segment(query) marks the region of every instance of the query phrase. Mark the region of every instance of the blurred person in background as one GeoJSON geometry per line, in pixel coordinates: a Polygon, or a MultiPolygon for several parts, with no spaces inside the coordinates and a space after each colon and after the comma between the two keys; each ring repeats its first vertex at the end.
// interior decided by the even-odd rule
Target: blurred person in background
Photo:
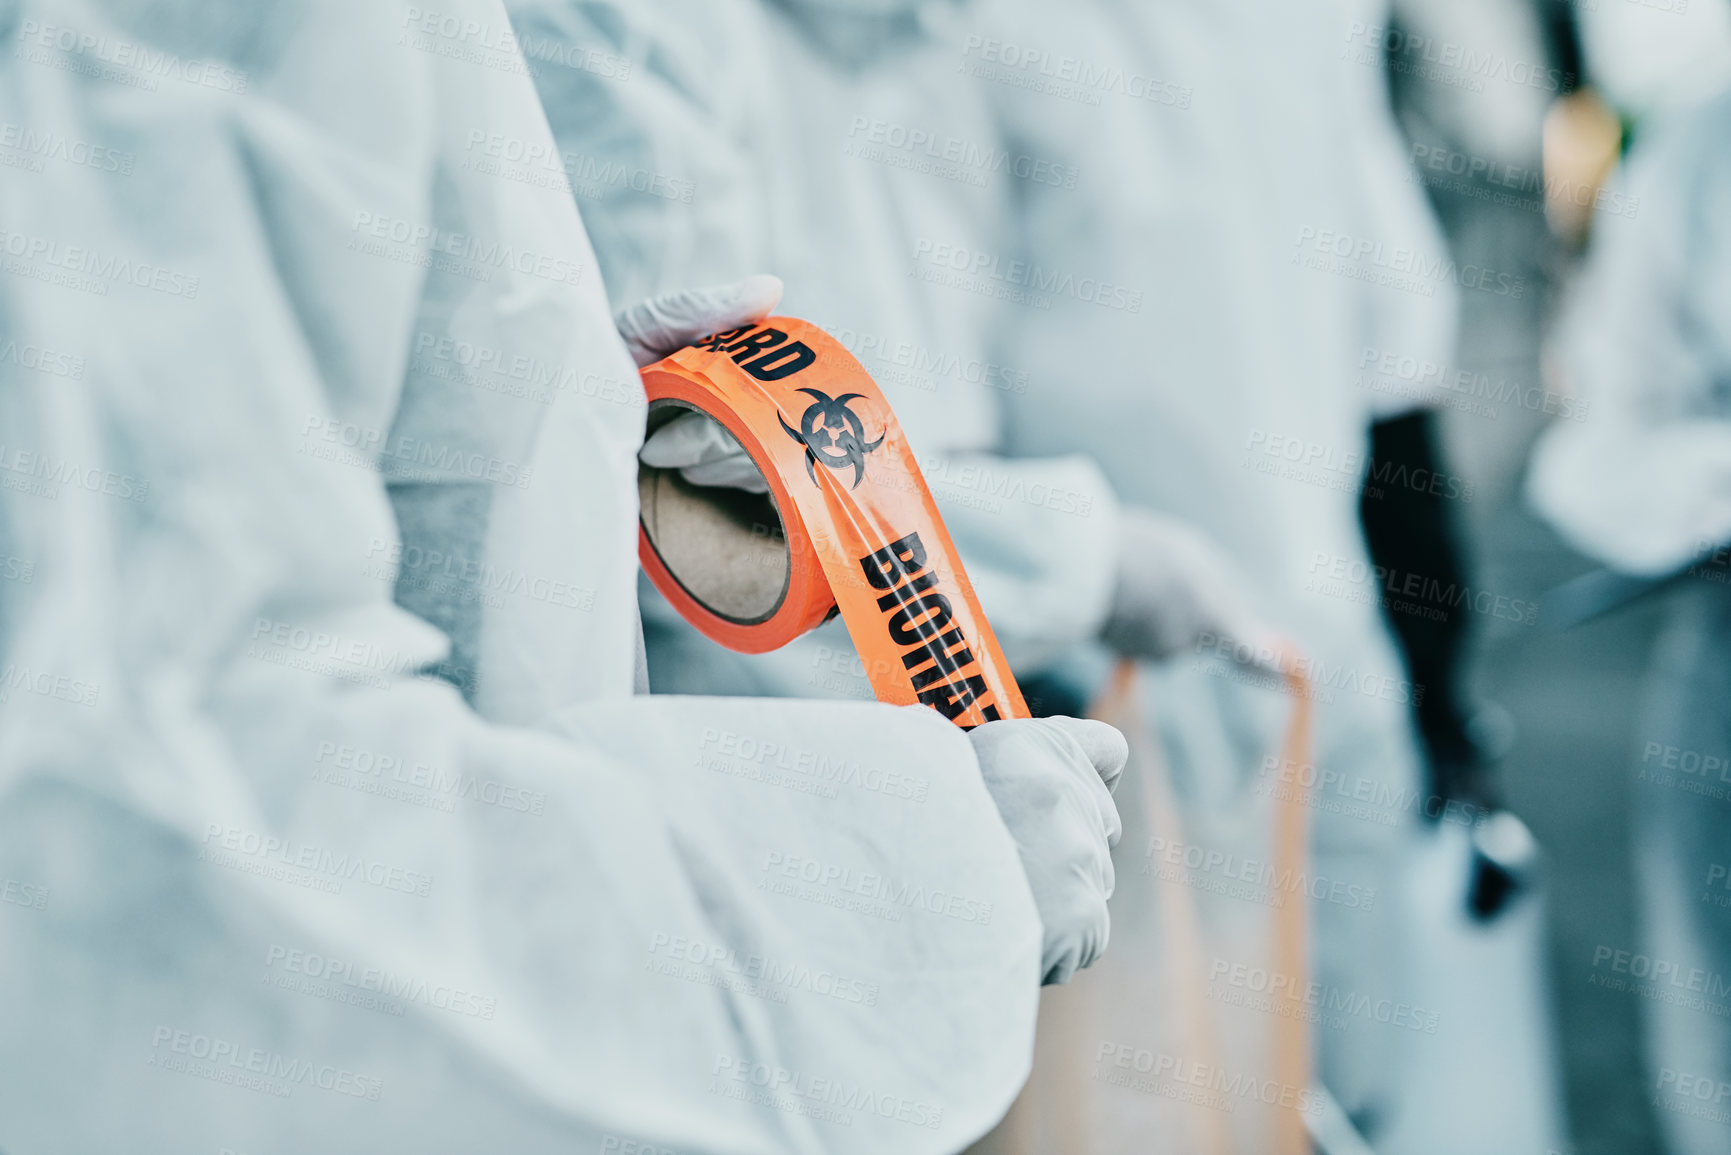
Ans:
{"type": "MultiPolygon", "coordinates": [[[[1393,573],[1425,575],[1447,589],[1485,589],[1487,574],[1469,544],[1515,489],[1526,446],[1563,403],[1541,388],[1537,339],[1549,304],[1548,275],[1558,256],[1556,241],[1546,222],[1545,174],[1541,154],[1541,125],[1554,102],[1576,90],[1580,70],[1564,4],[1500,3],[1495,0],[1395,0],[1379,38],[1409,160],[1408,175],[1434,206],[1454,260],[1515,279],[1523,291],[1499,294],[1495,278],[1463,293],[1460,331],[1445,360],[1430,367],[1428,384],[1437,389],[1437,406],[1380,421],[1373,427],[1374,455],[1472,479],[1472,501],[1445,501],[1409,491],[1362,505],[1372,555],[1393,573]],[[1468,68],[1467,57],[1487,66],[1468,68]]],[[[1491,764],[1507,741],[1505,717],[1472,701],[1467,662],[1476,634],[1526,625],[1521,610],[1507,609],[1499,619],[1467,602],[1388,614],[1417,678],[1430,688],[1417,712],[1432,793],[1487,812],[1502,802],[1491,764]]]]}
{"type": "MultiPolygon", "coordinates": [[[[1455,526],[1472,544],[1461,556],[1471,585],[1534,605],[1539,593],[1580,567],[1580,560],[1519,505],[1519,487],[1533,440],[1575,442],[1597,403],[1565,372],[1565,339],[1541,362],[1541,340],[1558,309],[1555,289],[1575,276],[1579,247],[1600,232],[1620,236],[1652,208],[1630,182],[1606,183],[1628,138],[1731,77],[1731,10],[1722,4],[1532,2],[1493,4],[1398,0],[1385,43],[1397,107],[1410,139],[1415,171],[1440,215],[1457,259],[1514,272],[1533,288],[1519,301],[1467,292],[1459,350],[1448,370],[1451,389],[1435,423],[1441,452],[1479,491],[1455,526]]],[[[1578,1151],[1648,1150],[1661,1114],[1636,1056],[1640,1000],[1602,985],[1600,951],[1629,948],[1648,904],[1626,876],[1621,839],[1641,836],[1627,826],[1625,742],[1642,751],[1654,733],[1630,702],[1662,611],[1654,602],[1588,629],[1568,629],[1624,599],[1637,581],[1592,573],[1549,597],[1532,622],[1487,615],[1404,631],[1411,641],[1454,631],[1453,660],[1463,662],[1461,727],[1427,728],[1427,739],[1454,729],[1470,740],[1450,745],[1480,755],[1480,766],[1439,778],[1439,786],[1493,802],[1507,791],[1546,835],[1554,999],[1578,1151]],[[1502,783],[1485,773],[1499,753],[1510,758],[1502,783]],[[1495,692],[1501,703],[1480,709],[1472,689],[1495,692]]],[[[1637,774],[1637,793],[1655,788],[1637,774]]]]}
{"type": "Polygon", "coordinates": [[[1584,422],[1558,424],[1535,449],[1529,483],[1530,500],[1572,546],[1616,571],[1664,589],[1666,624],[1658,640],[1642,705],[1635,782],[1635,852],[1643,943],[1660,997],[1645,1001],[1647,1092],[1670,1150],[1678,1155],[1720,1155],[1731,1150],[1731,1036],[1724,1010],[1731,974],[1731,786],[1731,593],[1726,548],[1731,541],[1731,145],[1731,92],[1690,104],[1685,100],[1646,117],[1617,189],[1640,204],[1638,214],[1597,220],[1587,263],[1554,338],[1553,356],[1560,382],[1588,408],[1584,422]],[[1676,976],[1665,990],[1662,971],[1676,976]]]}
{"type": "MultiPolygon", "coordinates": [[[[1011,396],[1008,447],[1015,453],[1089,452],[1124,498],[1197,523],[1254,579],[1253,598],[1268,619],[1292,623],[1317,685],[1314,766],[1285,767],[1276,756],[1286,700],[1232,678],[1210,655],[1144,679],[1192,842],[1240,862],[1265,857],[1269,794],[1301,781],[1314,787],[1311,873],[1378,899],[1356,905],[1312,893],[1314,980],[1334,997],[1387,997],[1432,1009],[1447,998],[1443,1038],[1350,1018],[1316,1031],[1320,1081],[1378,1150],[1542,1149],[1555,1135],[1533,950],[1516,950],[1514,974],[1488,971],[1427,988],[1464,953],[1465,861],[1442,873],[1452,892],[1419,908],[1406,882],[1428,807],[1411,709],[1431,689],[1405,677],[1358,521],[1361,483],[1384,490],[1404,486],[1463,502],[1472,496],[1458,476],[1374,468],[1367,434],[1371,418],[1434,402],[1435,381],[1368,383],[1367,361],[1445,365],[1452,353],[1456,297],[1467,284],[1509,297],[1521,290],[1511,277],[1454,263],[1414,181],[1383,90],[1382,15],[1374,4],[1112,3],[1056,6],[993,2],[963,60],[995,97],[1011,148],[1080,172],[1076,188],[1022,186],[1008,254],[1057,287],[1006,311],[997,357],[1038,379],[1063,378],[1071,388],[1011,396]],[[1129,303],[1064,291],[1084,279],[1129,288],[1129,303]]],[[[1203,893],[1196,898],[1218,962],[1233,960],[1244,901],[1203,893]]],[[[1086,1083],[1093,1116],[1131,1113],[1135,1092],[1086,1083]]],[[[1457,834],[1477,816],[1457,806],[1445,816],[1457,834]]],[[[1114,908],[1124,948],[1127,881],[1114,908]]],[[[1132,844],[1137,803],[1124,800],[1132,844]]]]}

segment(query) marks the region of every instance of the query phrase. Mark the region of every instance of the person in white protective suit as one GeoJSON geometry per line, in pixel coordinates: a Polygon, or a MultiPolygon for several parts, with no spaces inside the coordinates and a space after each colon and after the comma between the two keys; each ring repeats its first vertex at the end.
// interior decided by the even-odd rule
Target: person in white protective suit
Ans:
{"type": "MultiPolygon", "coordinates": [[[[554,146],[502,6],[485,0],[421,6],[284,0],[243,6],[24,2],[5,9],[0,102],[40,154],[0,170],[0,394],[0,987],[0,1148],[14,1155],[62,1151],[956,1151],[1000,1116],[1027,1072],[1038,983],[1064,979],[1103,948],[1117,819],[1107,789],[1125,754],[1109,727],[1066,719],[995,723],[965,735],[932,712],[877,705],[635,697],[635,478],[645,402],[569,192],[501,175],[470,146],[498,135],[543,152],[554,146]],[[762,773],[769,755],[834,771],[820,784],[762,773]]],[[[762,304],[750,285],[660,303],[696,328],[633,331],[640,357],[742,320],[762,304]]]]}
{"type": "MultiPolygon", "coordinates": [[[[1003,302],[990,295],[955,294],[920,278],[917,258],[937,238],[1001,236],[1019,185],[1073,178],[1001,149],[986,104],[947,52],[958,6],[948,0],[657,0],[628,3],[508,0],[513,22],[530,60],[633,56],[647,61],[622,84],[598,70],[538,66],[535,78],[561,149],[559,163],[585,213],[614,301],[621,306],[670,289],[770,269],[786,287],[780,310],[822,325],[852,350],[891,401],[1007,655],[1023,674],[1103,632],[1128,653],[1157,657],[1187,648],[1201,631],[1238,637],[1269,654],[1272,644],[1218,552],[1189,527],[1119,503],[1096,465],[1078,452],[1014,461],[998,454],[1002,397],[1018,391],[1061,388],[1062,373],[1038,381],[986,356],[984,343],[1003,302]]],[[[698,635],[652,593],[645,600],[651,679],[659,691],[867,698],[870,685],[839,619],[774,655],[735,655],[698,635]]],[[[715,423],[694,414],[656,431],[642,458],[698,484],[763,488],[750,461],[715,423]]],[[[627,334],[641,320],[629,309],[621,318],[627,334]]]]}
{"type": "MultiPolygon", "coordinates": [[[[1286,765],[1280,739],[1292,706],[1273,681],[1248,685],[1206,644],[1176,668],[1145,670],[1146,712],[1156,721],[1186,825],[1182,847],[1135,819],[1143,810],[1129,801],[1119,877],[1131,877],[1125,848],[1140,843],[1142,872],[1192,866],[1210,1013],[1223,1024],[1228,1070],[1269,1071],[1259,1052],[1273,1016],[1229,1012],[1264,993],[1237,982],[1240,965],[1267,978],[1271,951],[1257,941],[1270,904],[1308,902],[1312,918],[1309,975],[1282,975],[1336,1008],[1401,1003],[1402,936],[1393,893],[1422,808],[1410,711],[1414,695],[1381,616],[1356,513],[1371,414],[1397,407],[1360,387],[1367,355],[1448,364],[1457,279],[1418,189],[1404,180],[1400,147],[1381,93],[1380,61],[1346,54],[1352,31],[1378,22],[1365,5],[1115,0],[1067,5],[994,0],[954,55],[993,96],[1013,150],[1080,172],[1076,188],[1027,187],[1013,250],[961,262],[1029,298],[1009,311],[993,356],[1041,381],[1061,377],[1069,387],[1009,396],[1009,449],[1034,456],[1086,448],[1122,497],[1200,526],[1254,582],[1253,598],[1268,619],[1290,625],[1313,687],[1315,747],[1301,765],[1286,765]],[[1268,808],[1295,791],[1308,791],[1311,858],[1291,885],[1269,871],[1268,808]]],[[[1403,1057],[1428,1040],[1369,1014],[1337,1014],[1313,1022],[1318,1080],[1372,1143],[1404,1094],[1403,1057]]],[[[1097,1118],[1134,1120],[1153,1107],[1133,1086],[1085,1081],[1097,1118]]],[[[1121,946],[1156,957],[1159,937],[1126,930],[1127,881],[1115,908],[1121,946]]],[[[1170,1054],[1184,1040],[1113,1038],[1112,1042],[1170,1054]]],[[[1379,484],[1429,483],[1390,476],[1379,484]]]]}
{"type": "Polygon", "coordinates": [[[1731,892],[1726,876],[1731,840],[1731,735],[1726,702],[1731,699],[1731,599],[1727,590],[1727,543],[1731,541],[1731,202],[1731,93],[1658,116],[1642,132],[1618,181],[1624,194],[1640,198],[1638,215],[1598,220],[1587,264],[1560,321],[1551,352],[1561,383],[1584,405],[1588,417],[1550,429],[1536,446],[1528,478],[1530,501],[1573,547],[1624,574],[1670,581],[1667,623],[1659,637],[1638,723],[1634,796],[1636,857],[1645,953],[1675,979],[1656,978],[1666,996],[1646,1002],[1649,1095],[1670,1150],[1678,1155],[1731,1153],[1724,1106],[1731,1100],[1731,1033],[1724,1015],[1731,964],[1731,892]]]}

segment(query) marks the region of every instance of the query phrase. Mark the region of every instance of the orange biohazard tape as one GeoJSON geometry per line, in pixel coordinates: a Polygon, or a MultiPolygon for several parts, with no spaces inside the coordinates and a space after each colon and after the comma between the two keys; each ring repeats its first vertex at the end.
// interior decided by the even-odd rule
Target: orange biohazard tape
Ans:
{"type": "Polygon", "coordinates": [[[653,583],[684,618],[709,638],[733,650],[759,654],[785,645],[840,612],[879,701],[930,706],[964,728],[1000,718],[1030,715],[891,408],[869,375],[846,349],[817,326],[793,318],[775,317],[704,338],[643,370],[650,433],[685,410],[701,410],[725,427],[755,462],[770,487],[767,497],[724,488],[691,486],[676,470],[640,469],[640,556],[653,583]]]}

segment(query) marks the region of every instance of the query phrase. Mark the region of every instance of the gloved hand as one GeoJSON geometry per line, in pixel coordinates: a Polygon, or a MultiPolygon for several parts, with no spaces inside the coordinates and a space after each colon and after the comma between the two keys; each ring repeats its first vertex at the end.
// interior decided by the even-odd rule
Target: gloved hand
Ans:
{"type": "MultiPolygon", "coordinates": [[[[780,300],[783,287],[778,277],[760,274],[728,285],[664,294],[617,312],[615,324],[639,368],[652,363],[706,334],[731,329],[769,314],[780,300]]],[[[769,488],[749,456],[728,432],[707,416],[694,412],[684,414],[658,429],[647,440],[639,456],[645,464],[659,468],[676,468],[693,485],[732,487],[763,494],[769,488]]]]}
{"type": "Polygon", "coordinates": [[[769,488],[757,466],[736,439],[709,415],[693,411],[682,414],[656,430],[646,441],[638,456],[644,464],[663,469],[678,468],[686,481],[699,486],[730,487],[756,493],[767,493],[769,488]]]}
{"type": "Polygon", "coordinates": [[[780,301],[784,285],[778,277],[761,273],[734,283],[662,294],[615,313],[615,326],[639,368],[649,365],[706,334],[728,330],[769,315],[780,301]]]}
{"type": "Polygon", "coordinates": [[[1127,506],[1120,513],[1118,574],[1111,608],[1101,634],[1103,642],[1125,657],[1165,660],[1195,646],[1205,636],[1212,635],[1254,664],[1278,672],[1282,648],[1278,635],[1259,618],[1232,562],[1204,534],[1184,522],[1142,509],[1127,506]]]}
{"type": "Polygon", "coordinates": [[[1129,758],[1125,738],[1104,722],[1062,717],[995,721],[969,732],[985,782],[1018,849],[1044,929],[1041,966],[1043,984],[1061,984],[1095,961],[1106,947],[1109,930],[1107,902],[1116,878],[1108,849],[1120,839],[1121,823],[1110,793],[1129,758]]]}

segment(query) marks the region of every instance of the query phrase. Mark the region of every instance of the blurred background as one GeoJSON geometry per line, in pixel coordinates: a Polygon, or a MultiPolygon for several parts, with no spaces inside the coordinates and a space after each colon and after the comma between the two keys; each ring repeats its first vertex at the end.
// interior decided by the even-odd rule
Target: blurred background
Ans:
{"type": "MultiPolygon", "coordinates": [[[[1549,415],[1509,404],[1493,415],[1446,407],[1437,418],[1442,450],[1457,471],[1477,481],[1481,497],[1462,507],[1461,546],[1469,570],[1483,586],[1542,604],[1537,630],[1475,616],[1462,655],[1464,693],[1509,805],[1528,822],[1543,849],[1549,913],[1545,941],[1571,1147],[1578,1155],[1665,1152],[1643,1049],[1642,998],[1594,984],[1596,950],[1639,950],[1638,895],[1633,874],[1635,793],[1655,786],[1638,778],[1646,735],[1639,725],[1641,694],[1665,612],[1665,594],[1636,598],[1587,621],[1571,624],[1578,605],[1544,601],[1545,596],[1602,564],[1570,549],[1522,497],[1528,453],[1549,415]]],[[[1499,381],[1558,383],[1544,353],[1561,302],[1577,275],[1600,215],[1580,190],[1602,188],[1645,127],[1708,96],[1731,78],[1731,7],[1692,0],[1500,3],[1495,0],[1397,0],[1387,49],[1392,96],[1413,153],[1495,158],[1478,174],[1420,168],[1426,191],[1458,259],[1518,268],[1539,290],[1524,307],[1477,294],[1465,295],[1458,346],[1459,366],[1499,381]],[[1473,93],[1447,72],[1413,67],[1412,44],[1427,37],[1463,43],[1484,53],[1544,61],[1574,78],[1570,92],[1550,94],[1503,85],[1473,93]]]]}

